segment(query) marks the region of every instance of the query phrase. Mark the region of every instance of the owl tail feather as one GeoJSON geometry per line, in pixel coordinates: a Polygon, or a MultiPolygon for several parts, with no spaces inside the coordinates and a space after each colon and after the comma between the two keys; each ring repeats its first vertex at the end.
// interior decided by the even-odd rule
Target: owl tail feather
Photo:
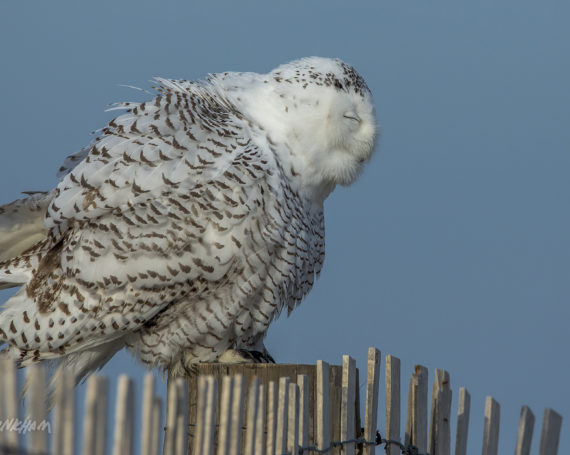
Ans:
{"type": "MultiPolygon", "coordinates": [[[[49,390],[53,391],[60,380],[63,372],[72,373],[76,385],[86,380],[88,376],[102,368],[117,352],[123,348],[125,342],[123,338],[118,338],[109,342],[88,349],[70,353],[59,357],[42,360],[34,359],[30,357],[26,357],[23,351],[12,345],[6,346],[0,355],[8,357],[15,361],[19,367],[25,367],[40,363],[46,366],[50,382],[49,390]]],[[[29,386],[27,377],[21,391],[24,396],[29,386]]]]}
{"type": "Polygon", "coordinates": [[[49,204],[55,195],[54,191],[48,192],[39,192],[31,194],[26,198],[20,199],[4,205],[0,207],[0,264],[16,257],[29,248],[46,237],[47,231],[44,225],[44,219],[49,204]]]}
{"type": "Polygon", "coordinates": [[[29,256],[25,251],[45,240],[47,233],[44,224],[44,219],[49,204],[53,198],[55,192],[32,193],[29,197],[17,200],[0,207],[0,290],[20,286],[30,280],[31,268],[36,258],[28,257],[24,258],[19,256],[29,256]]]}

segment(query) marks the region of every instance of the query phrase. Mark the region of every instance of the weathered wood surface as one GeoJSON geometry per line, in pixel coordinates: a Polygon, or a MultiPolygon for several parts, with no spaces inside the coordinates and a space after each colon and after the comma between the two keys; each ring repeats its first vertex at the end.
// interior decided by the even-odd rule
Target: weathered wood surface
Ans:
{"type": "MultiPolygon", "coordinates": [[[[364,430],[364,437],[366,441],[374,441],[376,436],[377,424],[377,415],[380,374],[380,364],[381,354],[379,350],[375,348],[369,348],[368,352],[367,365],[366,392],[365,417],[364,430]]],[[[375,445],[364,445],[364,455],[375,455],[375,445]]],[[[358,417],[359,413],[358,410],[356,416],[358,417]]],[[[357,389],[357,395],[359,394],[357,389]]]]}
{"type": "Polygon", "coordinates": [[[426,367],[417,364],[409,384],[408,409],[406,419],[406,424],[405,445],[412,445],[417,447],[420,453],[427,453],[427,410],[428,388],[428,371],[426,367]]]}
{"type": "Polygon", "coordinates": [[[454,455],[466,455],[467,453],[468,430],[470,414],[470,395],[466,388],[460,387],[457,419],[455,450],[454,455]]]}
{"type": "Polygon", "coordinates": [[[450,421],[452,394],[450,386],[450,375],[446,370],[435,369],[435,379],[433,383],[430,420],[429,451],[430,455],[450,455],[451,446],[450,427],[450,421]]]}
{"type": "MultiPolygon", "coordinates": [[[[193,441],[195,436],[197,403],[198,394],[197,380],[199,376],[209,375],[217,378],[218,384],[222,384],[223,376],[231,376],[240,375],[243,379],[245,389],[244,404],[248,402],[249,396],[249,387],[254,377],[259,379],[260,385],[264,385],[264,397],[266,405],[267,413],[266,453],[271,453],[271,449],[275,447],[277,426],[278,396],[273,393],[279,394],[279,382],[282,377],[288,377],[290,382],[299,385],[299,376],[302,375],[303,387],[304,392],[299,391],[299,403],[301,407],[301,394],[306,393],[307,441],[314,441],[317,434],[317,422],[315,418],[317,389],[317,365],[277,364],[224,364],[211,363],[193,365],[193,374],[185,378],[188,382],[188,413],[189,435],[188,445],[193,448],[193,441]]],[[[330,402],[329,407],[329,421],[332,422],[329,432],[331,440],[339,441],[341,436],[341,428],[342,374],[342,366],[330,365],[328,373],[330,402]]],[[[355,408],[354,431],[358,435],[361,426],[358,400],[356,400],[355,408]]],[[[240,436],[242,452],[245,446],[245,428],[248,426],[244,425],[240,436]]],[[[220,424],[220,400],[218,400],[216,412],[216,425],[220,424]]],[[[356,372],[355,397],[359,396],[358,379],[358,369],[356,372]]],[[[285,445],[288,440],[285,433],[285,445]]]]}
{"type": "MultiPolygon", "coordinates": [[[[385,360],[386,394],[386,439],[401,442],[400,424],[401,412],[400,371],[400,359],[391,355],[387,355],[385,360]]],[[[396,444],[388,446],[387,455],[400,455],[400,449],[396,444]]]]}
{"type": "Polygon", "coordinates": [[[277,414],[276,421],[277,430],[276,431],[276,438],[275,453],[284,453],[286,450],[286,439],[288,419],[287,416],[289,396],[289,391],[290,377],[283,377],[279,379],[277,414]]]}
{"type": "MultiPolygon", "coordinates": [[[[63,369],[59,371],[60,375],[54,393],[54,412],[52,440],[52,454],[73,455],[76,453],[76,440],[75,403],[75,382],[73,373],[63,369]]],[[[146,455],[152,454],[142,454],[146,455]]]]}
{"type": "MultiPolygon", "coordinates": [[[[0,357],[0,366],[2,374],[2,387],[1,394],[3,404],[0,408],[4,422],[8,422],[18,418],[18,404],[19,390],[17,373],[15,363],[7,357],[0,357]]],[[[20,433],[16,431],[2,431],[0,434],[0,442],[5,446],[7,450],[17,450],[20,446],[20,433]]]]}
{"type": "Polygon", "coordinates": [[[132,455],[133,445],[134,410],[133,381],[126,375],[120,375],[118,383],[118,389],[116,402],[114,439],[113,450],[113,455],[132,455]]]}
{"type": "Polygon", "coordinates": [[[499,432],[500,422],[500,406],[498,402],[491,397],[487,397],[486,400],[485,407],[484,430],[482,455],[497,455],[498,453],[499,432]]]}
{"type": "Polygon", "coordinates": [[[309,404],[311,398],[309,392],[309,380],[307,375],[302,374],[297,376],[297,383],[299,387],[299,429],[300,427],[299,436],[299,447],[306,447],[309,443],[309,404]]]}
{"type": "Polygon", "coordinates": [[[530,455],[531,444],[535,419],[534,415],[528,406],[523,406],[521,410],[521,415],[518,429],[517,440],[515,451],[515,455],[530,455]]]}
{"type": "MultiPolygon", "coordinates": [[[[184,452],[184,448],[187,447],[187,383],[182,379],[177,379],[169,382],[167,392],[167,402],[166,429],[164,439],[163,451],[164,455],[172,455],[184,452]]],[[[201,412],[199,420],[203,426],[199,427],[202,431],[209,415],[204,409],[209,405],[208,400],[212,399],[211,393],[208,388],[208,384],[200,384],[201,390],[200,394],[201,398],[200,407],[201,412]]],[[[209,381],[205,378],[201,378],[206,382],[209,381]]],[[[216,398],[215,393],[212,397],[216,398]]],[[[203,435],[203,432],[199,434],[203,435]]]]}
{"type": "MultiPolygon", "coordinates": [[[[26,400],[26,418],[35,425],[39,425],[43,422],[46,422],[47,415],[46,396],[46,382],[45,369],[41,366],[37,364],[31,366],[26,369],[28,385],[28,400],[26,400]]],[[[47,452],[47,437],[48,431],[29,431],[28,450],[30,455],[43,454],[47,452]]]]}
{"type": "MultiPolygon", "coordinates": [[[[356,377],[356,362],[352,357],[345,355],[343,358],[342,395],[341,400],[341,433],[340,440],[345,441],[356,438],[355,429],[356,377]]],[[[355,455],[355,443],[348,443],[343,447],[345,455],[355,455]]]]}
{"type": "Polygon", "coordinates": [[[97,375],[92,375],[88,381],[85,402],[85,411],[83,431],[83,447],[82,454],[87,455],[106,455],[107,414],[108,394],[108,382],[107,378],[97,375]]]}
{"type": "Polygon", "coordinates": [[[550,408],[547,408],[544,413],[540,444],[539,455],[557,455],[562,421],[562,416],[550,408]]]}
{"type": "Polygon", "coordinates": [[[142,417],[140,441],[141,441],[141,455],[159,455],[160,436],[162,432],[161,418],[162,416],[162,399],[155,395],[155,379],[152,373],[147,373],[144,380],[142,402],[142,417]]]}

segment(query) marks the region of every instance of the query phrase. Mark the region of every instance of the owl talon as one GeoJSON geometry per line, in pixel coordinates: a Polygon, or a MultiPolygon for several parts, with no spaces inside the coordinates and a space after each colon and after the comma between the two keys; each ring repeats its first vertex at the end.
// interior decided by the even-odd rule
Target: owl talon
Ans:
{"type": "Polygon", "coordinates": [[[275,363],[275,361],[271,355],[265,350],[263,351],[240,349],[229,349],[224,352],[218,359],[218,363],[226,363],[230,364],[243,363],[275,363]]]}

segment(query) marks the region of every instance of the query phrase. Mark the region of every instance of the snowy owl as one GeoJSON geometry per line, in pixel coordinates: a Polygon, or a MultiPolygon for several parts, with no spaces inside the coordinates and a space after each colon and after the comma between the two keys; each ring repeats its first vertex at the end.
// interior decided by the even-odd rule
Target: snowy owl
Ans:
{"type": "Polygon", "coordinates": [[[323,202],[336,186],[352,184],[373,152],[377,129],[372,96],[363,78],[350,66],[337,59],[310,57],[285,64],[266,74],[229,72],[210,75],[205,81],[168,80],[157,77],[157,95],[151,101],[115,105],[125,111],[108,124],[89,146],[68,157],[59,170],[59,185],[49,192],[34,194],[0,207],[0,288],[21,287],[6,303],[0,315],[0,332],[5,352],[24,366],[47,359],[74,372],[78,380],[103,365],[124,346],[149,367],[173,368],[178,362],[249,361],[273,361],[263,344],[269,324],[285,309],[290,313],[309,291],[322,266],[325,252],[323,202]]]}

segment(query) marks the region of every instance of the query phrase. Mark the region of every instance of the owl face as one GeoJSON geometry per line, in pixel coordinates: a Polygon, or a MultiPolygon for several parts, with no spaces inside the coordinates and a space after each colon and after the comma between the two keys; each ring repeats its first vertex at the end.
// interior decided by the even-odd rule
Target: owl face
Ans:
{"type": "Polygon", "coordinates": [[[305,161],[304,169],[315,180],[320,180],[327,185],[348,185],[353,183],[372,154],[377,134],[375,112],[371,93],[363,79],[352,67],[337,59],[329,59],[312,57],[287,64],[274,70],[270,79],[278,98],[287,140],[305,161]]]}
{"type": "Polygon", "coordinates": [[[282,146],[277,148],[278,159],[288,169],[293,169],[292,174],[301,187],[305,187],[315,194],[317,199],[324,199],[337,184],[348,185],[354,182],[373,153],[377,132],[374,106],[371,93],[364,80],[352,67],[337,59],[311,57],[287,63],[266,74],[244,73],[228,73],[214,76],[224,93],[253,124],[260,126],[271,142],[282,146]]]}

